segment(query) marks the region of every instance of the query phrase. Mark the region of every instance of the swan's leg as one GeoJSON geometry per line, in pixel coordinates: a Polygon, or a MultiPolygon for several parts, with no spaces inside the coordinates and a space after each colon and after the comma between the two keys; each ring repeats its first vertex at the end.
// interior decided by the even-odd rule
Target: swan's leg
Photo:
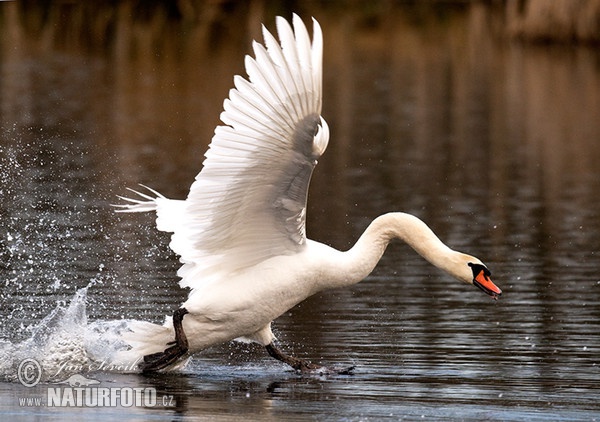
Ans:
{"type": "Polygon", "coordinates": [[[173,325],[175,332],[175,341],[168,343],[172,347],[169,347],[162,352],[160,352],[144,356],[144,362],[140,364],[140,369],[144,372],[151,372],[161,370],[166,368],[174,363],[188,352],[188,342],[182,326],[183,317],[189,312],[184,308],[178,308],[173,315],[173,325]]]}
{"type": "Polygon", "coordinates": [[[330,374],[331,373],[348,375],[352,373],[354,367],[345,368],[341,369],[337,368],[329,368],[314,364],[308,361],[295,357],[286,354],[278,348],[272,343],[265,345],[266,349],[270,356],[290,366],[295,370],[299,372],[308,373],[330,374]]]}
{"type": "Polygon", "coordinates": [[[290,366],[297,371],[306,372],[310,372],[317,371],[323,367],[314,364],[308,361],[297,358],[286,354],[278,348],[272,343],[269,344],[265,345],[266,349],[270,356],[290,366]]]}

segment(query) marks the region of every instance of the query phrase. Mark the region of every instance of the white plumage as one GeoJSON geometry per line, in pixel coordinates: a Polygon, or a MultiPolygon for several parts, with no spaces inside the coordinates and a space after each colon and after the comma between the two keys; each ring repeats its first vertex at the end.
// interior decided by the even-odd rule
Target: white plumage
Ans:
{"type": "Polygon", "coordinates": [[[217,127],[201,170],[192,186],[186,201],[173,201],[157,195],[157,199],[124,207],[123,211],[147,211],[155,208],[158,216],[157,227],[161,230],[173,232],[171,247],[180,257],[184,264],[178,274],[182,277],[181,286],[195,288],[200,284],[216,281],[230,273],[242,270],[270,257],[286,253],[296,253],[306,244],[305,211],[308,182],[316,161],[325,150],[330,135],[327,126],[321,116],[322,33],[315,20],[312,45],[307,30],[299,17],[294,15],[294,32],[283,18],[276,19],[281,44],[263,27],[266,48],[254,41],[255,59],[247,56],[245,62],[250,81],[236,76],[220,117],[224,125],[217,127]]]}
{"type": "MultiPolygon", "coordinates": [[[[320,26],[314,18],[312,42],[302,20],[294,14],[292,28],[285,19],[278,17],[276,21],[280,43],[263,27],[264,45],[253,42],[254,58],[247,56],[245,62],[248,80],[236,75],[220,118],[224,124],[216,128],[202,168],[192,185],[186,201],[169,199],[150,189],[154,196],[139,193],[143,199],[121,198],[131,202],[120,207],[122,212],[157,211],[157,229],[173,233],[170,246],[181,258],[183,264],[178,272],[182,286],[191,288],[190,296],[182,306],[187,316],[176,315],[184,333],[175,333],[171,319],[162,327],[146,323],[136,324],[128,340],[134,347],[131,354],[148,355],[146,369],[163,369],[176,366],[186,355],[218,343],[240,337],[266,345],[270,354],[298,369],[315,369],[295,359],[281,354],[272,344],[271,321],[307,297],[323,289],[357,283],[372,271],[392,237],[400,237],[430,261],[463,281],[473,283],[476,276],[473,266],[485,268],[478,259],[452,250],[444,245],[423,222],[412,216],[400,213],[387,214],[375,220],[349,252],[340,252],[320,243],[307,240],[305,227],[307,191],[311,175],[319,157],[325,152],[329,138],[329,128],[321,116],[322,98],[322,62],[323,40],[320,26]],[[161,353],[175,334],[177,350],[173,351],[174,346],[161,353]]],[[[488,279],[488,285],[482,277],[485,292],[496,297],[502,292],[488,279]]]]}

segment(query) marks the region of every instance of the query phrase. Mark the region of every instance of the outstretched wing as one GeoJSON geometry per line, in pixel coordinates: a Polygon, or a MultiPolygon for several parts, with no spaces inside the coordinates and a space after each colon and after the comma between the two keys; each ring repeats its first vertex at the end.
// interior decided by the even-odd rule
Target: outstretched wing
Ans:
{"type": "Polygon", "coordinates": [[[249,79],[234,76],[234,87],[225,101],[221,120],[225,124],[217,127],[201,170],[191,188],[171,243],[172,249],[181,256],[182,266],[178,274],[182,277],[181,285],[194,288],[204,283],[209,283],[274,256],[298,253],[306,244],[305,223],[307,192],[311,175],[318,158],[325,151],[329,136],[328,126],[320,116],[322,91],[322,34],[318,23],[313,19],[313,43],[301,19],[294,14],[292,27],[285,19],[278,17],[276,22],[280,43],[263,27],[264,45],[253,42],[255,58],[246,57],[245,64],[249,79]]]}

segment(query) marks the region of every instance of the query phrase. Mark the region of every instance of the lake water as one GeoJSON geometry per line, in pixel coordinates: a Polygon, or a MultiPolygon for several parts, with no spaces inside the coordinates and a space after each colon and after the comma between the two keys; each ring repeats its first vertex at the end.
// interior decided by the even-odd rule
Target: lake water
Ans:
{"type": "Polygon", "coordinates": [[[198,354],[183,372],[152,376],[99,371],[83,373],[106,387],[155,388],[161,405],[154,407],[57,407],[20,405],[19,398],[45,397],[52,384],[42,383],[30,389],[15,381],[14,372],[38,333],[86,329],[90,324],[133,318],[159,322],[184,300],[187,292],[177,287],[177,257],[168,250],[169,237],[155,231],[152,215],[115,214],[110,204],[141,182],[170,197],[183,198],[199,169],[234,74],[243,72],[243,59],[264,20],[271,29],[275,11],[258,1],[226,10],[213,7],[198,22],[178,21],[157,9],[137,16],[128,1],[116,7],[67,5],[23,11],[16,3],[0,3],[0,307],[3,318],[0,347],[0,413],[4,418],[58,420],[75,417],[90,419],[126,416],[131,419],[316,420],[600,420],[600,118],[600,54],[597,48],[518,44],[502,38],[498,16],[479,3],[455,8],[383,7],[361,10],[308,3],[298,12],[319,19],[325,35],[324,114],[331,128],[331,144],[316,169],[309,195],[308,236],[341,249],[349,248],[375,216],[393,210],[410,212],[425,220],[448,245],[482,258],[505,294],[495,302],[474,288],[453,281],[400,242],[391,245],[373,274],[353,288],[322,293],[303,302],[275,321],[274,330],[284,348],[299,356],[326,364],[356,365],[354,376],[299,376],[267,356],[260,346],[225,344],[198,354]]]}

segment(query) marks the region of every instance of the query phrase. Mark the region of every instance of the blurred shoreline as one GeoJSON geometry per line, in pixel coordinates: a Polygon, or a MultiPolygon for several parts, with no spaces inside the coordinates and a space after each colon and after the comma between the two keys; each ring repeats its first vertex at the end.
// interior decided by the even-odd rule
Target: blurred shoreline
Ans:
{"type": "Polygon", "coordinates": [[[81,2],[61,0],[39,1],[24,0],[0,3],[0,24],[4,31],[25,31],[30,35],[35,34],[42,42],[58,44],[76,44],[91,48],[99,48],[115,41],[120,31],[144,31],[145,35],[158,42],[166,32],[190,33],[190,42],[195,42],[199,39],[218,39],[220,34],[228,29],[232,16],[246,16],[248,24],[247,28],[252,38],[259,38],[260,23],[265,22],[268,26],[277,14],[287,15],[292,10],[302,16],[314,14],[350,14],[367,25],[375,25],[388,19],[391,12],[401,10],[417,27],[431,20],[445,21],[452,13],[471,13],[473,9],[484,9],[494,36],[526,42],[597,45],[600,41],[600,0],[466,0],[394,1],[390,0],[368,1],[281,1],[255,0],[246,2],[221,0],[180,0],[176,2],[165,0],[141,1],[134,0],[81,2]]]}

